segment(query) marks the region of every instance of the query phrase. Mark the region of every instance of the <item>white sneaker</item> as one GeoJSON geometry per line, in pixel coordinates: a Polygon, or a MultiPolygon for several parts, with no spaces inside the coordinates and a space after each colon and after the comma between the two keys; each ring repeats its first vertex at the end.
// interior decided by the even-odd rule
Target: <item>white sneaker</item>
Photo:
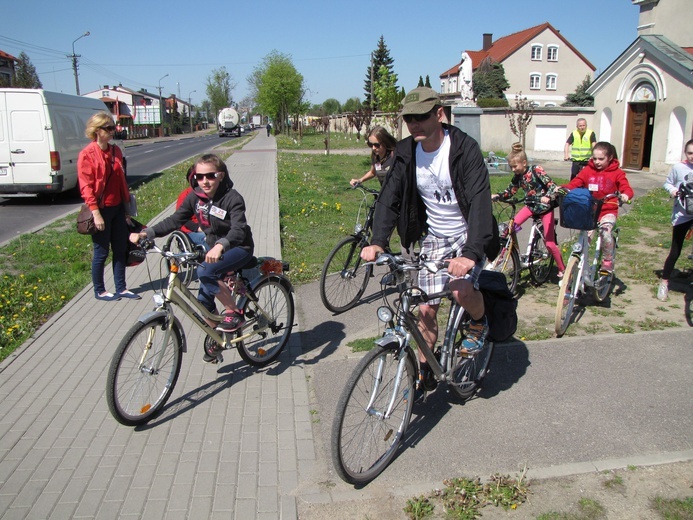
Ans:
{"type": "Polygon", "coordinates": [[[667,301],[668,299],[668,284],[666,284],[662,282],[660,282],[658,289],[657,295],[657,299],[661,301],[667,301]]]}

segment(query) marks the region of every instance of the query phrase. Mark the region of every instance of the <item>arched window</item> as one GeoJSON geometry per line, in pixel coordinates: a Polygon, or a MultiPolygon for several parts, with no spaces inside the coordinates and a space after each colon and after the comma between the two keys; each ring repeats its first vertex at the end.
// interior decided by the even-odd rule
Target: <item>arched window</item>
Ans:
{"type": "Polygon", "coordinates": [[[550,45],[548,46],[547,47],[547,61],[554,62],[558,61],[558,46],[556,45],[550,45]]]}
{"type": "Polygon", "coordinates": [[[531,48],[531,60],[536,61],[541,61],[542,59],[542,55],[543,45],[541,44],[533,44],[531,48]]]}
{"type": "Polygon", "coordinates": [[[533,90],[537,90],[541,88],[541,74],[537,73],[534,73],[530,74],[530,89],[533,90]]]}
{"type": "Polygon", "coordinates": [[[546,77],[546,89],[549,90],[556,90],[557,88],[557,75],[555,74],[547,74],[546,77]]]}

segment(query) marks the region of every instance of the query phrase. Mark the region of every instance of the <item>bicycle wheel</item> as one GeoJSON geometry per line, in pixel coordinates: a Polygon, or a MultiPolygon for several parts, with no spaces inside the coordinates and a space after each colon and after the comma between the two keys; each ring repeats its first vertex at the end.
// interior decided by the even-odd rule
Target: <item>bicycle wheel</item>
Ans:
{"type": "MultiPolygon", "coordinates": [[[[593,277],[592,295],[596,301],[601,303],[607,299],[613,289],[614,281],[615,277],[613,268],[611,271],[603,271],[601,268],[603,257],[602,249],[600,249],[597,256],[598,260],[596,264],[600,267],[595,270],[593,277]]],[[[614,249],[613,262],[615,266],[618,230],[614,229],[612,232],[614,243],[614,249]]]]}
{"type": "Polygon", "coordinates": [[[689,326],[693,327],[693,293],[689,290],[684,296],[684,305],[686,321],[689,326]]]}
{"type": "Polygon", "coordinates": [[[466,400],[472,397],[481,386],[482,381],[488,371],[488,368],[494,347],[494,343],[487,340],[484,346],[479,352],[469,356],[463,356],[459,355],[463,335],[458,333],[454,347],[454,353],[452,363],[453,368],[451,381],[450,385],[455,393],[462,399],[466,400]]]}
{"type": "Polygon", "coordinates": [[[575,256],[571,256],[567,265],[564,276],[560,284],[555,317],[555,330],[557,337],[561,337],[565,332],[569,324],[572,314],[579,287],[579,258],[575,256]]]}
{"type": "Polygon", "coordinates": [[[349,236],[340,241],[329,254],[322,269],[319,286],[321,298],[325,307],[332,312],[337,313],[345,312],[353,307],[364,293],[372,272],[372,265],[364,266],[360,256],[361,249],[360,245],[361,241],[360,237],[349,236]]]}
{"type": "Polygon", "coordinates": [[[508,240],[508,245],[503,247],[494,261],[489,263],[485,268],[489,270],[503,273],[506,277],[508,288],[516,297],[517,293],[517,287],[519,280],[521,265],[519,255],[515,249],[511,247],[511,242],[508,240]]]}
{"type": "Polygon", "coordinates": [[[536,285],[542,285],[548,278],[554,262],[554,258],[547,248],[543,234],[540,232],[536,232],[532,242],[528,259],[529,269],[531,278],[536,285]]]}
{"type": "Polygon", "coordinates": [[[267,278],[258,285],[253,291],[256,302],[249,298],[243,308],[246,322],[236,336],[244,335],[256,331],[253,336],[238,343],[239,354],[249,364],[255,366],[265,366],[276,359],[289,341],[294,319],[294,305],[293,298],[289,290],[278,279],[267,278]]]}
{"type": "Polygon", "coordinates": [[[387,466],[394,456],[410,421],[414,397],[415,366],[411,356],[405,353],[404,368],[399,386],[395,390],[395,380],[400,360],[395,351],[376,347],[363,358],[355,368],[340,397],[333,422],[331,448],[333,464],[338,474],[344,481],[354,484],[364,484],[378,476],[387,466]],[[384,416],[391,402],[393,407],[389,416],[384,416]]]}
{"type": "MultiPolygon", "coordinates": [[[[194,246],[186,233],[179,231],[174,231],[168,237],[163,250],[174,253],[193,252],[194,246]]],[[[195,266],[185,263],[179,267],[178,277],[183,285],[187,287],[193,279],[195,266]]],[[[170,274],[170,260],[166,261],[168,271],[170,274]]]]}
{"type": "Polygon", "coordinates": [[[156,316],[145,323],[139,322],[132,326],[118,346],[113,356],[108,375],[106,393],[108,406],[114,418],[121,424],[133,426],[145,423],[160,411],[169,398],[174,388],[181,369],[183,350],[182,334],[175,322],[165,343],[167,316],[156,316]]]}

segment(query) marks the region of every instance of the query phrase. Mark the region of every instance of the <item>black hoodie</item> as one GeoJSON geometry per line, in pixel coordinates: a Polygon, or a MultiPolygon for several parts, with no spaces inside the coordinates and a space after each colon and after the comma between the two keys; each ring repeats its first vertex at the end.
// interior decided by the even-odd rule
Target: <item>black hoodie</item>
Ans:
{"type": "Polygon", "coordinates": [[[210,248],[220,243],[225,251],[235,247],[240,247],[252,254],[254,247],[251,229],[246,220],[244,199],[233,187],[233,183],[226,174],[211,201],[199,187],[191,175],[190,182],[193,189],[174,213],[159,223],[146,229],[148,238],[164,236],[179,228],[189,220],[192,215],[197,216],[199,226],[204,232],[206,236],[206,242],[210,248]]]}

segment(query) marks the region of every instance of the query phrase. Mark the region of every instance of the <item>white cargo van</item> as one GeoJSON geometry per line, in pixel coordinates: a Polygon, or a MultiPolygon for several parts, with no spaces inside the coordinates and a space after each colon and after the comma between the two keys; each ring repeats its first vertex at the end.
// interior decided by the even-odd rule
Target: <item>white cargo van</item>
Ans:
{"type": "Polygon", "coordinates": [[[79,151],[90,142],[84,134],[87,120],[97,111],[109,111],[101,100],[35,89],[0,88],[0,194],[55,194],[77,187],[77,162],[79,151]]]}

